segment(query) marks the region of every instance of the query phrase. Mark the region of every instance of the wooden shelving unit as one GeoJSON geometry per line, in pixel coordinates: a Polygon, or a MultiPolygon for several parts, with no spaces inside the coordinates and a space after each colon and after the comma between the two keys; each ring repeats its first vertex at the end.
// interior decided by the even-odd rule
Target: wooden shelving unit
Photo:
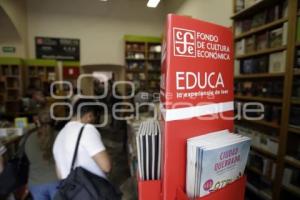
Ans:
{"type": "Polygon", "coordinates": [[[254,101],[262,102],[275,103],[279,104],[282,103],[282,99],[277,98],[267,97],[251,96],[247,96],[235,95],[235,99],[239,100],[254,101]]]}
{"type": "Polygon", "coordinates": [[[293,157],[289,156],[285,156],[285,162],[292,166],[297,168],[300,169],[300,160],[294,159],[293,157]]]}
{"type": "Polygon", "coordinates": [[[264,120],[253,120],[239,119],[241,120],[236,120],[236,122],[238,121],[242,121],[256,125],[259,125],[275,129],[279,129],[280,127],[280,125],[273,122],[268,122],[264,120]]]}
{"type": "Polygon", "coordinates": [[[247,74],[243,75],[235,76],[235,80],[246,79],[257,79],[272,78],[277,78],[284,77],[285,73],[262,73],[260,74],[247,74]]]}
{"type": "Polygon", "coordinates": [[[125,56],[126,76],[126,80],[134,83],[138,90],[143,91],[152,92],[159,92],[160,86],[160,74],[161,52],[161,38],[155,37],[151,37],[128,35],[124,35],[125,47],[125,56]]]}
{"type": "MultiPolygon", "coordinates": [[[[300,48],[300,41],[295,41],[297,29],[297,22],[299,15],[298,8],[299,0],[287,0],[287,16],[282,15],[282,16],[272,21],[267,22],[262,25],[247,30],[235,36],[234,41],[236,42],[246,38],[258,35],[261,33],[268,32],[283,26],[287,21],[287,41],[285,45],[275,48],[269,48],[241,55],[235,56],[236,60],[242,60],[271,54],[277,52],[286,52],[285,69],[285,73],[279,73],[241,74],[235,76],[235,82],[252,81],[282,81],[282,98],[278,98],[254,96],[244,96],[236,95],[234,99],[245,101],[255,101],[273,105],[280,106],[281,108],[280,125],[264,121],[249,121],[242,119],[246,127],[250,127],[255,130],[256,129],[260,130],[261,126],[267,127],[278,131],[278,138],[279,144],[278,153],[275,155],[253,146],[251,150],[259,152],[269,158],[272,158],[276,160],[276,175],[271,187],[272,191],[272,200],[277,200],[282,199],[282,193],[290,192],[294,194],[300,194],[299,189],[291,188],[287,186],[283,186],[284,169],[290,166],[300,170],[300,162],[287,155],[289,155],[289,149],[292,148],[289,142],[297,137],[300,141],[300,130],[290,125],[289,122],[292,106],[299,106],[300,102],[299,99],[292,98],[293,79],[300,75],[300,71],[294,73],[296,47],[300,48]]],[[[243,20],[249,20],[268,9],[273,7],[278,4],[283,4],[284,0],[259,0],[251,6],[243,9],[236,12],[236,5],[237,0],[233,0],[234,6],[232,20],[233,18],[233,27],[235,31],[237,25],[243,20]]],[[[259,175],[259,172],[255,173],[259,175]]]]}
{"type": "Polygon", "coordinates": [[[262,26],[256,28],[252,28],[252,29],[241,34],[235,37],[235,40],[238,40],[246,37],[255,34],[271,29],[276,28],[276,27],[281,25],[286,22],[287,22],[288,18],[285,17],[285,18],[280,19],[275,21],[262,26]]]}
{"type": "Polygon", "coordinates": [[[283,185],[282,187],[289,192],[294,194],[294,195],[298,196],[299,199],[300,197],[300,192],[299,188],[298,188],[291,186],[287,185],[283,185]]]}
{"type": "Polygon", "coordinates": [[[296,105],[300,105],[300,99],[298,98],[293,98],[291,102],[291,103],[296,105]]]}
{"type": "Polygon", "coordinates": [[[22,82],[23,76],[22,72],[23,68],[23,64],[22,59],[16,58],[9,58],[4,57],[0,58],[0,112],[3,113],[11,113],[11,114],[15,113],[20,112],[21,108],[21,100],[23,93],[23,80],[22,82]]]}
{"type": "Polygon", "coordinates": [[[27,90],[32,88],[41,90],[46,96],[50,96],[50,86],[53,81],[57,80],[57,62],[54,60],[46,60],[32,59],[28,59],[24,61],[25,63],[25,67],[24,74],[25,80],[24,91],[28,91],[27,90]]]}
{"type": "Polygon", "coordinates": [[[271,178],[267,177],[262,173],[264,172],[262,172],[258,169],[254,167],[250,166],[247,166],[246,169],[251,172],[255,173],[256,175],[261,176],[265,178],[271,182],[273,182],[273,180],[271,178]]]}
{"type": "Polygon", "coordinates": [[[235,4],[236,2],[234,0],[234,13],[232,17],[230,17],[234,20],[241,18],[244,18],[252,15],[258,12],[258,11],[268,7],[268,6],[273,5],[274,5],[274,3],[281,1],[279,0],[257,0],[253,5],[247,8],[245,8],[237,12],[235,10],[235,4]]]}
{"type": "Polygon", "coordinates": [[[295,133],[300,135],[300,128],[295,128],[290,126],[288,130],[290,132],[295,133]]]}
{"type": "Polygon", "coordinates": [[[268,157],[276,160],[277,159],[277,155],[274,154],[266,150],[259,147],[253,146],[252,145],[251,149],[264,155],[268,157]]]}
{"type": "Polygon", "coordinates": [[[260,51],[249,53],[242,55],[236,56],[236,59],[243,59],[257,56],[273,53],[281,51],[286,50],[286,46],[281,46],[283,47],[279,47],[267,49],[260,51]]]}

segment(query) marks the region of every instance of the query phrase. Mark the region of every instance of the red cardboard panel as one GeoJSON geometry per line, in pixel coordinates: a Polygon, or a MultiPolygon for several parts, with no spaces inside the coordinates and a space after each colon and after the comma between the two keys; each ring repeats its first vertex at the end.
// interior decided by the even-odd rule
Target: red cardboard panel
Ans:
{"type": "Polygon", "coordinates": [[[163,119],[161,123],[162,125],[163,145],[162,156],[163,160],[162,169],[162,191],[164,200],[174,200],[176,197],[176,192],[177,188],[185,188],[186,182],[186,143],[187,139],[192,137],[226,129],[233,130],[233,58],[232,33],[229,28],[224,27],[194,19],[187,17],[172,15],[168,15],[165,38],[163,46],[162,63],[161,98],[163,119]]]}
{"type": "Polygon", "coordinates": [[[198,20],[188,17],[180,16],[169,14],[167,20],[165,35],[163,46],[162,63],[162,80],[161,90],[162,94],[161,98],[162,102],[166,104],[163,108],[171,109],[183,107],[187,107],[187,105],[180,105],[180,103],[189,103],[190,105],[207,104],[211,102],[217,103],[222,102],[232,101],[233,99],[233,48],[232,32],[229,28],[198,20]]]}
{"type": "Polygon", "coordinates": [[[160,200],[161,198],[161,181],[140,181],[138,182],[139,196],[138,200],[160,200]]]}

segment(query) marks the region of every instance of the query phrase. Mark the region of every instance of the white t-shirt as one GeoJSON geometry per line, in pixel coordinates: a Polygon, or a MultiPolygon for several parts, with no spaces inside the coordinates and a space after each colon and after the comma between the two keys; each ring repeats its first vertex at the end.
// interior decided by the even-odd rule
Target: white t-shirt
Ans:
{"type": "MultiPolygon", "coordinates": [[[[77,140],[80,130],[84,124],[77,121],[72,121],[67,123],[64,127],[59,133],[55,141],[53,149],[54,158],[58,169],[62,177],[61,178],[65,179],[69,175],[73,156],[77,140]]],[[[83,168],[96,175],[106,178],[106,176],[102,169],[99,167],[92,157],[98,153],[104,151],[105,147],[102,142],[100,134],[94,126],[90,124],[86,124],[82,134],[81,139],[79,145],[76,163],[75,162],[75,167],[79,166],[83,168]]]]}

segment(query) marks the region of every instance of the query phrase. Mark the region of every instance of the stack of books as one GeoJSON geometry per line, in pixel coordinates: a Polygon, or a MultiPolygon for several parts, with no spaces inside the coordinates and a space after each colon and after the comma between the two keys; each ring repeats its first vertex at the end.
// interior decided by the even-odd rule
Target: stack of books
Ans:
{"type": "Polygon", "coordinates": [[[218,189],[222,188],[242,176],[243,176],[249,152],[250,151],[251,139],[248,137],[230,133],[227,129],[222,131],[214,132],[188,139],[187,144],[187,166],[186,187],[186,191],[189,198],[193,198],[202,197],[218,189]]]}
{"type": "Polygon", "coordinates": [[[161,133],[160,129],[159,122],[155,120],[148,120],[141,123],[138,133],[136,137],[137,147],[138,165],[139,177],[141,181],[154,180],[159,180],[161,175],[160,169],[161,161],[161,133]]]}

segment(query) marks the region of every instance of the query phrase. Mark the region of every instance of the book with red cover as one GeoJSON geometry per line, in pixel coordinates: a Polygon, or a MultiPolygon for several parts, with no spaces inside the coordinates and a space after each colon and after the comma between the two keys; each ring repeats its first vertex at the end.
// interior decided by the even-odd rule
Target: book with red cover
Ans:
{"type": "Polygon", "coordinates": [[[176,199],[176,191],[179,189],[184,190],[186,181],[186,167],[187,139],[193,137],[224,129],[233,130],[233,64],[234,60],[233,53],[233,42],[231,29],[210,23],[186,17],[170,14],[168,16],[164,38],[162,57],[161,91],[162,131],[163,142],[162,149],[162,192],[164,200],[172,200],[176,199]]]}

